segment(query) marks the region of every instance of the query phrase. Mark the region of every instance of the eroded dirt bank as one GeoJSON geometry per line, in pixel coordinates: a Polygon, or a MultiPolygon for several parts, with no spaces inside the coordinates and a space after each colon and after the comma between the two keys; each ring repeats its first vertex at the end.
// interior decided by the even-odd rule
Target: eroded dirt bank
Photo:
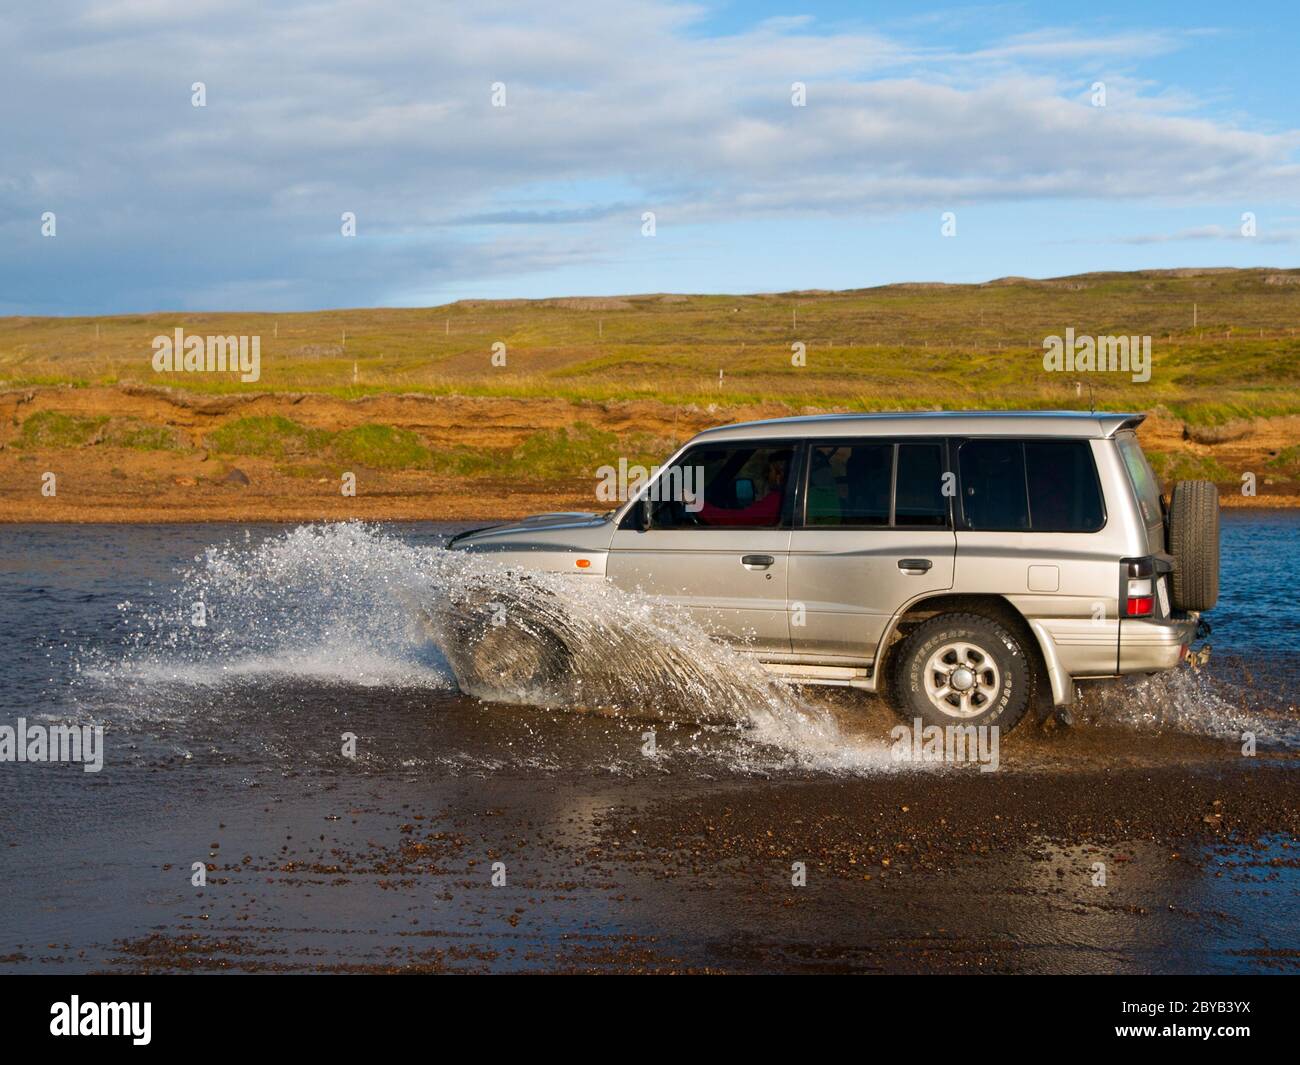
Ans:
{"type": "MultiPolygon", "coordinates": [[[[317,394],[254,394],[197,396],[162,388],[125,386],[81,388],[31,388],[0,393],[0,521],[302,521],[336,519],[499,519],[545,510],[605,508],[595,495],[595,464],[592,469],[535,468],[511,459],[512,451],[539,434],[558,433],[581,423],[608,440],[608,461],[627,454],[665,455],[678,443],[712,424],[791,414],[789,407],[775,403],[741,407],[679,406],[649,401],[599,403],[562,400],[388,395],[352,400],[317,394]],[[312,444],[312,436],[378,426],[415,446],[422,458],[390,460],[378,453],[371,463],[342,460],[312,444]],[[297,452],[276,451],[260,441],[263,453],[214,444],[212,433],[252,419],[286,419],[304,434],[297,452]],[[31,434],[28,420],[34,415],[62,418],[81,435],[31,434]],[[481,458],[472,474],[436,460],[445,455],[481,458]],[[355,496],[342,492],[344,473],[355,474],[355,496]],[[111,431],[123,425],[133,430],[129,436],[111,431]],[[49,472],[55,475],[53,495],[47,489],[49,472]]],[[[1218,431],[1189,429],[1178,419],[1156,412],[1141,428],[1145,448],[1162,456],[1175,476],[1214,475],[1226,506],[1300,506],[1300,488],[1285,464],[1300,438],[1300,416],[1263,419],[1218,431]],[[1242,495],[1240,478],[1253,472],[1257,495],[1242,495]]]]}

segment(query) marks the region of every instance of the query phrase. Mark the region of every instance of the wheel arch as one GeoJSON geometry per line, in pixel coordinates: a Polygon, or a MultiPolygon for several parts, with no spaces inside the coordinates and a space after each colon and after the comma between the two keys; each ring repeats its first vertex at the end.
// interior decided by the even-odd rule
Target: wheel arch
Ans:
{"type": "Polygon", "coordinates": [[[1053,641],[1045,629],[1026,618],[1014,604],[1001,595],[991,594],[976,595],[937,592],[922,597],[906,605],[895,614],[883,633],[876,653],[873,673],[878,689],[883,689],[891,667],[890,657],[902,638],[911,628],[937,614],[958,612],[977,613],[992,617],[1019,635],[1029,652],[1036,682],[1047,681],[1051,689],[1053,703],[1058,706],[1074,701],[1074,680],[1062,667],[1053,641]]]}

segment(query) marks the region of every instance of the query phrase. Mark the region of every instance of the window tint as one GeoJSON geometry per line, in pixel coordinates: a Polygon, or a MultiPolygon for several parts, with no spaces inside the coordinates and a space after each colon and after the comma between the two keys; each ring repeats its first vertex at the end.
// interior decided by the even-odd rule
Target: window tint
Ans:
{"type": "Polygon", "coordinates": [[[653,527],[659,528],[710,527],[775,527],[781,524],[794,451],[790,445],[769,446],[701,447],[688,452],[679,463],[665,470],[650,488],[653,527]]]}
{"type": "Polygon", "coordinates": [[[1103,523],[1102,504],[1091,449],[1086,441],[1026,441],[1024,445],[1026,477],[1029,497],[1031,528],[1035,531],[1054,532],[1091,532],[1100,529],[1103,523]]]}
{"type": "Polygon", "coordinates": [[[809,526],[831,526],[852,527],[922,526],[947,527],[949,506],[942,493],[943,447],[937,443],[888,443],[875,441],[870,443],[814,444],[810,456],[805,524],[809,526]]]}
{"type": "Polygon", "coordinates": [[[903,443],[899,446],[894,525],[900,526],[931,526],[946,527],[948,523],[948,505],[942,491],[943,459],[941,445],[925,443],[903,443]]]}
{"type": "Polygon", "coordinates": [[[988,440],[966,442],[960,449],[960,466],[966,528],[981,530],[1055,532],[1094,532],[1103,526],[1102,501],[1090,447],[1086,441],[1024,441],[988,440]]]}
{"type": "Polygon", "coordinates": [[[822,526],[887,526],[890,518],[890,491],[893,473],[893,444],[872,443],[859,445],[819,445],[814,447],[810,459],[806,524],[822,526]]]}
{"type": "Polygon", "coordinates": [[[960,448],[960,467],[964,515],[967,528],[979,530],[1028,530],[1029,520],[1022,445],[1019,441],[985,440],[966,442],[960,448]]]}

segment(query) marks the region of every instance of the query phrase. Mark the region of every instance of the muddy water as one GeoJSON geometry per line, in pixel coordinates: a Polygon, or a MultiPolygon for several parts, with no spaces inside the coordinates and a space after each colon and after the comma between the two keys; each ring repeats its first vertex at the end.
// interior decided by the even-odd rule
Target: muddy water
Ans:
{"type": "Polygon", "coordinates": [[[1295,513],[1226,514],[1222,597],[1209,669],[1113,686],[1088,698],[1073,730],[1024,728],[1004,743],[999,773],[908,767],[889,758],[890,714],[869,699],[776,686],[662,604],[554,583],[524,588],[437,550],[450,529],[433,525],[308,528],[17,526],[0,530],[0,672],[7,679],[1,721],[78,721],[106,726],[105,768],[91,775],[72,765],[0,765],[0,964],[11,969],[805,969],[1039,971],[1294,970],[1300,962],[1297,775],[1300,609],[1295,596],[1295,513]],[[593,650],[572,686],[530,707],[530,692],[501,689],[461,695],[426,623],[430,607],[457,595],[515,602],[541,591],[548,612],[593,650]],[[1257,757],[1240,755],[1242,732],[1258,736],[1257,757]],[[193,862],[205,865],[207,884],[192,886],[193,862]],[[796,861],[808,883],[791,885],[796,861]]]}

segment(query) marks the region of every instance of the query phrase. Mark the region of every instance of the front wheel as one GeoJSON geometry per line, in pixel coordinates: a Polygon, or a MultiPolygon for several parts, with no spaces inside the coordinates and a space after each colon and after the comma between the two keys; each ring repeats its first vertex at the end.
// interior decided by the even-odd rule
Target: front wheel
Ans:
{"type": "Polygon", "coordinates": [[[508,622],[483,626],[469,643],[467,658],[474,686],[507,696],[536,695],[560,681],[567,671],[569,657],[567,649],[558,637],[537,623],[508,622]]]}
{"type": "Polygon", "coordinates": [[[1021,719],[1029,706],[1032,684],[1032,668],[1020,637],[989,616],[963,613],[940,615],[927,620],[910,633],[895,651],[891,699],[897,712],[910,721],[919,717],[926,725],[997,726],[1009,732],[1021,719]]]}

